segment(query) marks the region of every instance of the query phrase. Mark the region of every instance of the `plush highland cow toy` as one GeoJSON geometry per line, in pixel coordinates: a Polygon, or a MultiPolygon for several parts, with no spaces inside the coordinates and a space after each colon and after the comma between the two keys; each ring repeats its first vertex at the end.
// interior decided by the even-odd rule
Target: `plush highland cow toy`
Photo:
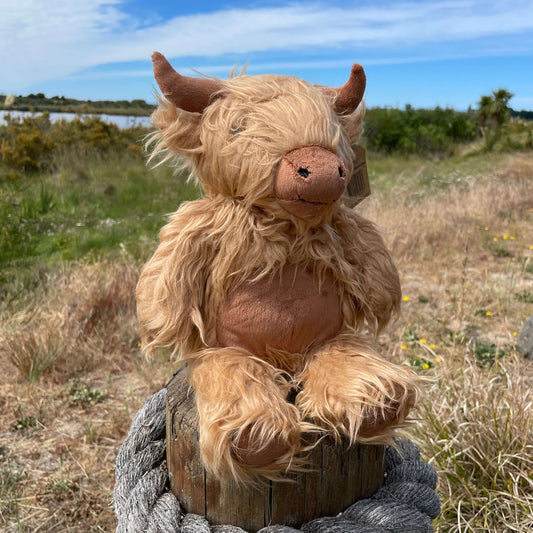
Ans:
{"type": "Polygon", "coordinates": [[[294,456],[303,449],[303,432],[318,431],[360,442],[386,442],[402,424],[417,395],[414,373],[380,358],[363,333],[377,334],[398,310],[401,293],[397,271],[374,225],[345,206],[345,191],[353,169],[353,145],[359,138],[364,111],[361,103],[366,79],[361,65],[354,65],[348,83],[337,89],[315,86],[294,77],[269,75],[238,75],[228,80],[188,78],[177,73],[160,53],[153,53],[154,73],[163,95],[151,119],[156,128],[154,153],[184,159],[205,192],[203,199],[183,204],[161,231],[159,248],[143,270],[137,289],[138,312],[145,350],[169,346],[189,367],[199,415],[200,443],[204,464],[216,474],[246,481],[260,475],[271,479],[300,463],[294,456]]]}

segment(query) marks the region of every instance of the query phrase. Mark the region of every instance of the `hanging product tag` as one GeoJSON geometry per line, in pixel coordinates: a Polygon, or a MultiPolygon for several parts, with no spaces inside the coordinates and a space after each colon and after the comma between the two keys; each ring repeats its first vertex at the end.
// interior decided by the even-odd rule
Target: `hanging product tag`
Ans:
{"type": "Polygon", "coordinates": [[[360,146],[356,145],[353,148],[355,156],[354,159],[354,170],[350,182],[348,183],[347,190],[348,196],[345,202],[349,207],[354,207],[371,193],[370,188],[368,173],[366,162],[366,150],[360,146]]]}

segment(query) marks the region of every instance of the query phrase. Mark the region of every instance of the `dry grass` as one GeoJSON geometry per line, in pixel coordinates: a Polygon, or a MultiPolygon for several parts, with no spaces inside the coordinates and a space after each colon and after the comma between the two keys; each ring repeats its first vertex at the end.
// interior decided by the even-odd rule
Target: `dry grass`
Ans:
{"type": "Polygon", "coordinates": [[[438,470],[443,512],[435,527],[438,532],[524,532],[533,530],[533,365],[516,352],[516,336],[525,320],[532,314],[533,271],[533,159],[530,155],[503,156],[491,173],[470,177],[459,185],[427,197],[400,182],[385,195],[375,194],[364,208],[365,214],[381,223],[401,274],[405,302],[401,320],[384,344],[400,359],[420,367],[424,373],[434,379],[419,413],[421,419],[411,434],[421,447],[423,455],[438,470]]]}
{"type": "Polygon", "coordinates": [[[440,490],[443,495],[443,512],[438,531],[449,532],[475,532],[532,531],[533,524],[533,393],[531,368],[526,372],[520,358],[511,355],[501,359],[488,370],[481,367],[473,354],[463,347],[456,346],[455,357],[446,358],[435,375],[438,379],[429,391],[421,411],[423,420],[416,437],[422,448],[440,474],[440,490]]]}
{"type": "Polygon", "coordinates": [[[38,380],[44,374],[56,381],[63,381],[67,378],[105,365],[107,355],[114,355],[112,366],[117,364],[117,355],[121,355],[118,368],[109,368],[114,373],[125,370],[121,366],[136,345],[135,330],[136,326],[134,293],[137,279],[137,269],[124,264],[103,262],[95,265],[86,265],[64,272],[58,272],[48,277],[37,301],[34,297],[25,309],[3,323],[2,332],[4,349],[12,364],[31,382],[38,380]]]}
{"type": "MultiPolygon", "coordinates": [[[[529,532],[533,526],[533,367],[516,353],[516,333],[532,311],[533,275],[533,157],[529,155],[501,156],[488,172],[465,174],[444,189],[435,188],[430,195],[412,185],[407,173],[418,168],[406,164],[405,177],[400,176],[392,188],[378,190],[362,205],[361,212],[381,224],[401,273],[405,300],[402,319],[381,340],[382,347],[398,361],[412,364],[434,380],[427,390],[416,426],[408,434],[421,445],[423,456],[437,468],[443,513],[435,525],[438,532],[529,532]]],[[[0,518],[5,531],[58,532],[113,531],[116,523],[110,504],[115,456],[135,413],[151,393],[161,388],[173,372],[173,365],[163,358],[146,363],[139,355],[133,296],[140,265],[127,257],[111,262],[80,264],[46,275],[41,288],[27,296],[13,315],[0,317],[0,518]]]]}
{"type": "Polygon", "coordinates": [[[151,363],[145,362],[139,352],[135,313],[134,291],[140,265],[131,265],[126,259],[121,262],[79,265],[48,277],[39,293],[30,296],[22,311],[0,321],[0,363],[3,370],[0,380],[0,519],[5,531],[113,531],[115,526],[110,497],[113,487],[113,467],[118,448],[127,433],[132,417],[148,396],[163,387],[172,368],[160,359],[151,363]]]}

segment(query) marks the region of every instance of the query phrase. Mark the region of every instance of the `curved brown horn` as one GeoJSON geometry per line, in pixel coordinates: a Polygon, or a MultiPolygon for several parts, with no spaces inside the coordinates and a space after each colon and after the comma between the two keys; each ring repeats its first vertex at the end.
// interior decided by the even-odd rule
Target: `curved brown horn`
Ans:
{"type": "Polygon", "coordinates": [[[195,78],[180,75],[170,64],[166,58],[159,52],[153,52],[152,57],[155,78],[164,96],[177,107],[186,111],[193,112],[202,112],[208,106],[212,99],[213,94],[222,89],[222,84],[214,80],[202,78],[195,78]]]}
{"type": "Polygon", "coordinates": [[[342,86],[337,88],[324,88],[324,91],[328,94],[335,97],[335,109],[338,114],[347,114],[351,113],[357,108],[363,97],[366,85],[366,78],[364,70],[361,65],[356,63],[352,66],[349,80],[342,86]]]}

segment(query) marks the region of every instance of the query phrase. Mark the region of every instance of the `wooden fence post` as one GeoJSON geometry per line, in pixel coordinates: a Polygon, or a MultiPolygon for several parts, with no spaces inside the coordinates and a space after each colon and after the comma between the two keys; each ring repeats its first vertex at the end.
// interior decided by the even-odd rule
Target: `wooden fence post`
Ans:
{"type": "Polygon", "coordinates": [[[172,490],[186,512],[205,516],[211,524],[231,524],[253,533],[270,524],[283,524],[294,527],[318,517],[336,515],[356,501],[372,496],[383,483],[384,467],[384,446],[357,445],[350,447],[343,445],[336,445],[329,439],[322,440],[308,456],[309,472],[288,476],[293,482],[271,482],[263,488],[242,487],[230,480],[219,481],[204,469],[199,449],[197,419],[193,389],[189,386],[187,372],[185,368],[174,377],[167,390],[167,461],[172,490]]]}

